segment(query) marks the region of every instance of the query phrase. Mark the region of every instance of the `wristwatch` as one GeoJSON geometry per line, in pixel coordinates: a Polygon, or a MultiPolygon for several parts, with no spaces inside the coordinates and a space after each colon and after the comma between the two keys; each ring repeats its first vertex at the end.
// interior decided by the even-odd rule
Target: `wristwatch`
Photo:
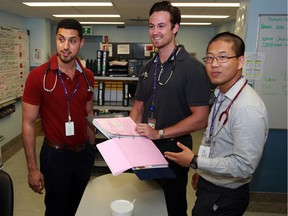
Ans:
{"type": "Polygon", "coordinates": [[[164,130],[162,129],[159,130],[160,139],[163,139],[164,137],[164,130]]]}
{"type": "Polygon", "coordinates": [[[197,161],[198,155],[194,155],[194,158],[193,156],[192,160],[190,164],[190,167],[194,169],[197,169],[198,167],[197,161]]]}

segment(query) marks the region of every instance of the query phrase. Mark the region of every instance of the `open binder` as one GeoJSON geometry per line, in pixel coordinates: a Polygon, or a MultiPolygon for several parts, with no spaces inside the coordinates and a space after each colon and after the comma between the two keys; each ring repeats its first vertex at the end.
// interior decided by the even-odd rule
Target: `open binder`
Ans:
{"type": "Polygon", "coordinates": [[[142,180],[165,178],[174,178],[176,177],[172,170],[169,168],[167,160],[153,142],[149,139],[138,134],[135,130],[136,125],[130,117],[121,117],[117,118],[93,118],[93,125],[97,128],[109,139],[96,145],[98,149],[107,164],[113,175],[118,175],[130,169],[142,180]]]}
{"type": "Polygon", "coordinates": [[[93,121],[93,125],[105,136],[109,139],[113,138],[128,137],[140,137],[141,135],[135,130],[136,126],[135,122],[129,117],[117,117],[113,118],[94,118],[93,121]]]}

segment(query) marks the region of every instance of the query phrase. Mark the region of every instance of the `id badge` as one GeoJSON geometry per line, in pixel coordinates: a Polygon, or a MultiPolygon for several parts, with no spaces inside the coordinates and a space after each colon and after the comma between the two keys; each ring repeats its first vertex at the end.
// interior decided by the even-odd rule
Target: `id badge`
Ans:
{"type": "Polygon", "coordinates": [[[65,134],[66,136],[70,136],[74,135],[74,122],[70,121],[71,122],[66,122],[65,125],[65,134]]]}
{"type": "Polygon", "coordinates": [[[210,154],[210,146],[208,146],[200,145],[198,154],[200,157],[209,158],[210,154]]]}
{"type": "Polygon", "coordinates": [[[148,125],[154,129],[155,129],[156,121],[156,119],[149,117],[148,120],[148,125]]]}

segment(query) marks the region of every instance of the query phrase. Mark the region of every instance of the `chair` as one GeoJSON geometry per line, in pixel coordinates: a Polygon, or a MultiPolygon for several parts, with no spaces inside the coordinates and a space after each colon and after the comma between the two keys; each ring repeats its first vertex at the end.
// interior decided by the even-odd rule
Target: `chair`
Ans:
{"type": "Polygon", "coordinates": [[[14,197],[13,184],[12,180],[9,174],[2,170],[0,170],[0,215],[3,216],[13,216],[14,201],[14,197]]]}

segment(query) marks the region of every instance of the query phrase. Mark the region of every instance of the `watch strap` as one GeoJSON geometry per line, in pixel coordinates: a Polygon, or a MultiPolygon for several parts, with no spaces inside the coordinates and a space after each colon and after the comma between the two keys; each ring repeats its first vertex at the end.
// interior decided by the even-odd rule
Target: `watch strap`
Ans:
{"type": "Polygon", "coordinates": [[[198,155],[194,155],[194,156],[191,161],[190,166],[191,168],[196,169],[198,168],[198,160],[197,162],[198,155]]]}
{"type": "Polygon", "coordinates": [[[160,129],[159,132],[160,139],[164,139],[164,130],[162,129],[160,129]]]}

